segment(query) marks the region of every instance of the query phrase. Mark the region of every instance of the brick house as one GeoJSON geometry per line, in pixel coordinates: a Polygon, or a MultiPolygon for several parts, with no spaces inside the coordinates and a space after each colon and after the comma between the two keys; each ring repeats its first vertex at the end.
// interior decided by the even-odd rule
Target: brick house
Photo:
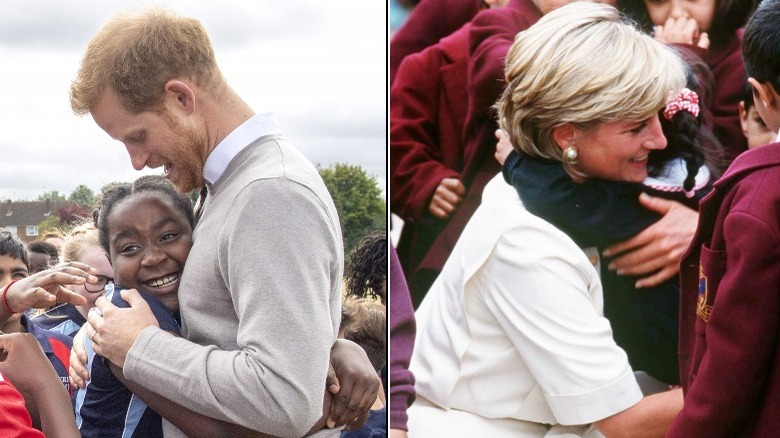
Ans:
{"type": "Polygon", "coordinates": [[[49,201],[12,201],[8,200],[0,204],[0,230],[6,230],[17,236],[23,241],[27,243],[37,239],[39,234],[38,226],[42,221],[51,216],[60,205],[49,201]]]}

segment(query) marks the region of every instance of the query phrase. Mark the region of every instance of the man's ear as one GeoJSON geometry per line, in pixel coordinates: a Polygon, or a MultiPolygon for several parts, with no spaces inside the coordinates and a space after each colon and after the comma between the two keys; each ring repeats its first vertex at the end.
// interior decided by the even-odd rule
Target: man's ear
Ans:
{"type": "Polygon", "coordinates": [[[561,150],[573,145],[575,141],[576,135],[576,129],[572,123],[568,122],[553,128],[552,137],[554,141],[561,150]]]}
{"type": "Polygon", "coordinates": [[[188,114],[191,114],[195,109],[195,95],[192,89],[187,83],[180,80],[172,79],[165,84],[165,88],[166,98],[170,98],[174,102],[174,106],[184,111],[188,114]]]}

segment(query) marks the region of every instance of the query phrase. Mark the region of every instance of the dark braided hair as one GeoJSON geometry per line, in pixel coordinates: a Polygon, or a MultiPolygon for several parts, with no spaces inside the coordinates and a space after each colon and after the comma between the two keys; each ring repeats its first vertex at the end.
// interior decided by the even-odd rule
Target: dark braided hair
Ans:
{"type": "Polygon", "coordinates": [[[156,192],[169,199],[178,210],[182,212],[193,229],[195,225],[192,202],[188,197],[178,192],[172,184],[165,177],[158,175],[148,175],[137,178],[133,183],[121,183],[112,187],[103,194],[99,207],[92,212],[95,227],[99,229],[100,242],[107,254],[111,255],[109,242],[110,230],[108,224],[108,219],[113,208],[124,199],[134,194],[146,192],[156,192]]]}
{"type": "Polygon", "coordinates": [[[381,229],[367,234],[359,241],[351,255],[350,261],[345,270],[345,282],[348,295],[359,297],[380,297],[385,303],[384,289],[387,273],[387,233],[381,229]]]}
{"type": "Polygon", "coordinates": [[[649,176],[659,176],[663,172],[665,164],[674,159],[679,158],[683,159],[686,164],[687,174],[682,187],[687,191],[693,190],[695,183],[695,178],[700,168],[706,165],[712,176],[712,180],[717,179],[722,172],[722,147],[706,122],[709,118],[708,105],[712,81],[712,74],[708,67],[703,62],[687,57],[686,77],[687,81],[686,87],[695,92],[699,97],[699,115],[695,116],[687,110],[679,110],[669,121],[663,114],[663,109],[659,117],[662,129],[667,141],[667,147],[660,150],[653,150],[649,155],[649,176]]]}

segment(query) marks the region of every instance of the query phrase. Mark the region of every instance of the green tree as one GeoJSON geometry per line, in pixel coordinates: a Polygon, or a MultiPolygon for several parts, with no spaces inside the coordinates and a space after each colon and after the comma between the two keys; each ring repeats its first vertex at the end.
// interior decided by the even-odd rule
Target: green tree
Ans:
{"type": "Polygon", "coordinates": [[[52,230],[59,230],[61,227],[61,222],[59,216],[53,214],[49,216],[38,224],[38,228],[39,236],[44,234],[46,232],[52,230]]]}
{"type": "Polygon", "coordinates": [[[44,191],[44,193],[39,196],[36,200],[41,202],[49,200],[53,203],[61,203],[67,201],[66,195],[61,194],[56,189],[51,191],[44,191]]]}
{"type": "Polygon", "coordinates": [[[322,168],[318,166],[318,170],[332,196],[339,215],[343,235],[345,255],[350,254],[360,239],[376,229],[386,230],[387,225],[386,220],[386,206],[376,177],[366,173],[360,166],[337,163],[327,168],[322,168]]]}
{"type": "Polygon", "coordinates": [[[88,186],[81,184],[76,187],[69,197],[68,200],[77,204],[83,207],[90,209],[94,208],[97,204],[98,198],[94,193],[88,186]]]}

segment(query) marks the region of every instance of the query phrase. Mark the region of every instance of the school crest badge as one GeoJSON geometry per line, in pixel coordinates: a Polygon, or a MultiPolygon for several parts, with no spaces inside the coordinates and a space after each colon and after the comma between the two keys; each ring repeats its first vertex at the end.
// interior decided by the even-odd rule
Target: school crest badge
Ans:
{"type": "Polygon", "coordinates": [[[697,315],[702,318],[707,323],[712,307],[708,302],[708,281],[707,277],[704,273],[702,268],[700,264],[700,270],[698,290],[697,311],[697,315]]]}

